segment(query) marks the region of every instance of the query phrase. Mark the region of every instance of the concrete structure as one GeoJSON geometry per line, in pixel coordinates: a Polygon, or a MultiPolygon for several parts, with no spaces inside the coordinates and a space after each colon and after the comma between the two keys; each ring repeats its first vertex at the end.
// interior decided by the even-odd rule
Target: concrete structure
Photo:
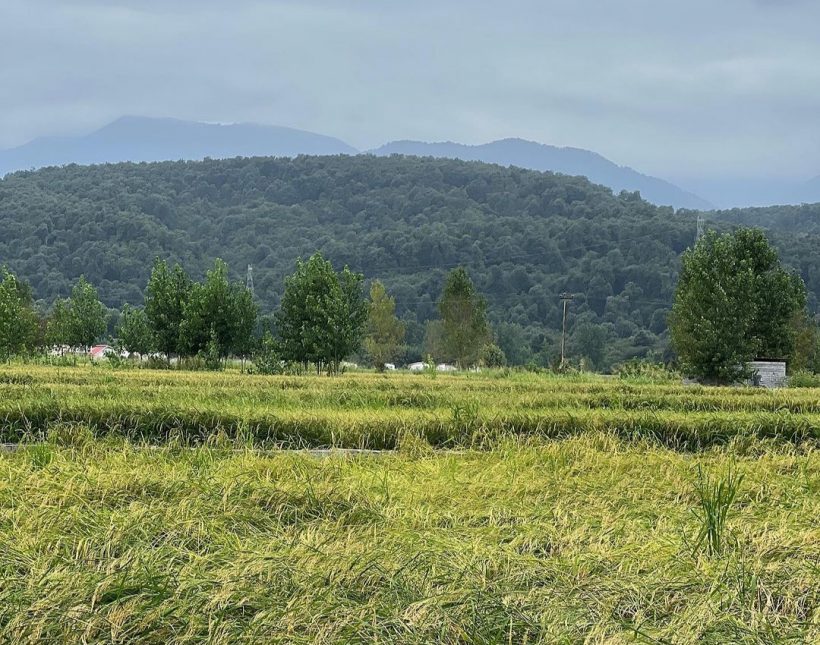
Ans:
{"type": "Polygon", "coordinates": [[[770,388],[777,388],[786,386],[786,361],[776,361],[758,360],[747,363],[747,366],[754,374],[749,384],[759,387],[770,388]]]}

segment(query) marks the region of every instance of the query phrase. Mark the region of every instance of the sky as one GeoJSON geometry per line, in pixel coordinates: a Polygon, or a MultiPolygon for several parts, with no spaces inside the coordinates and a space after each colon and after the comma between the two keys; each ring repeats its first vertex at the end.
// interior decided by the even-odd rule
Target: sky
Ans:
{"type": "Polygon", "coordinates": [[[562,1],[400,0],[0,0],[0,148],[16,146],[38,136],[84,134],[124,115],[162,116],[216,122],[254,122],[300,128],[338,137],[363,150],[397,139],[480,143],[504,137],[519,137],[556,145],[586,148],[647,173],[684,183],[755,178],[803,180],[820,174],[820,2],[808,0],[568,0],[562,1]]]}

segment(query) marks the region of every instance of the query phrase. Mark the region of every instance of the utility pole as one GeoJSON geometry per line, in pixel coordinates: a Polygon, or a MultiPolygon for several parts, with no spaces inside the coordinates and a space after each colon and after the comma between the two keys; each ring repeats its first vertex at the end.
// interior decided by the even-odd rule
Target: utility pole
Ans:
{"type": "Polygon", "coordinates": [[[568,303],[574,299],[574,297],[571,293],[563,292],[559,297],[562,303],[563,307],[562,333],[561,348],[561,366],[563,367],[565,360],[565,345],[566,327],[567,309],[568,303]]]}
{"type": "Polygon", "coordinates": [[[700,239],[704,232],[705,225],[705,221],[702,215],[698,215],[697,220],[696,244],[700,239]]]}
{"type": "Polygon", "coordinates": [[[253,272],[252,265],[248,264],[247,270],[246,287],[249,292],[250,291],[252,298],[256,297],[254,291],[253,272]]]}

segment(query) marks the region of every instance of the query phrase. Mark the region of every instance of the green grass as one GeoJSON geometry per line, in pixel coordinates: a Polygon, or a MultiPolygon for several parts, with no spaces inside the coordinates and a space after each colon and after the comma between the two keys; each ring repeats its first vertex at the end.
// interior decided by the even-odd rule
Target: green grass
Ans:
{"type": "Polygon", "coordinates": [[[54,434],[52,444],[25,447],[0,457],[0,631],[3,641],[96,642],[474,642],[478,643],[629,642],[816,642],[820,637],[820,454],[763,443],[752,457],[738,457],[725,447],[693,455],[599,433],[554,442],[506,440],[485,451],[439,452],[410,441],[400,452],[380,457],[328,457],[209,448],[140,448],[118,441],[100,442],[78,427],[54,434]],[[724,517],[722,549],[717,553],[697,544],[701,529],[698,466],[711,477],[744,476],[724,517]]]}

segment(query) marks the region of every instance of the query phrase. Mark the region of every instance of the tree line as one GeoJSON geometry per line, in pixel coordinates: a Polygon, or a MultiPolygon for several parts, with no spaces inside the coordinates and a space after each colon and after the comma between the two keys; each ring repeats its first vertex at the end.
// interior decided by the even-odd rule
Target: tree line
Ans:
{"type": "MultiPolygon", "coordinates": [[[[318,252],[305,261],[297,261],[295,272],[286,278],[280,306],[273,316],[261,317],[252,293],[242,282],[230,281],[227,264],[218,258],[202,282],[195,282],[182,267],[156,258],[147,283],[142,306],[123,305],[115,329],[116,349],[142,357],[160,357],[169,365],[178,358],[199,357],[206,368],[219,369],[230,356],[253,359],[258,372],[274,373],[291,364],[337,374],[344,360],[359,352],[380,371],[400,355],[406,328],[396,315],[396,302],[380,281],[372,281],[368,299],[364,293],[364,276],[345,267],[339,272],[318,252]]],[[[100,300],[96,288],[81,276],[72,288],[69,298],[55,300],[48,316],[40,318],[36,313],[30,287],[4,267],[0,284],[0,356],[5,359],[54,348],[87,349],[105,336],[108,311],[100,300]]],[[[484,362],[493,366],[503,363],[503,352],[492,344],[485,300],[478,294],[465,268],[451,270],[438,306],[441,314],[440,329],[432,349],[440,360],[452,360],[464,368],[484,362]]]]}
{"type": "MultiPolygon", "coordinates": [[[[111,310],[121,310],[125,303],[142,303],[155,255],[183,266],[192,275],[203,276],[215,257],[223,257],[238,279],[248,263],[253,265],[260,316],[271,316],[281,305],[284,281],[299,259],[318,251],[335,266],[380,279],[396,302],[396,313],[406,329],[401,362],[423,361],[435,336],[427,324],[439,318],[438,304],[450,269],[463,265],[486,300],[486,313],[496,341],[512,364],[545,367],[555,361],[561,339],[562,315],[559,293],[576,294],[568,314],[568,351],[599,371],[630,358],[672,360],[667,323],[682,252],[694,242],[697,213],[653,206],[634,193],[618,194],[580,178],[457,160],[362,156],[350,157],[258,158],[52,168],[13,174],[0,181],[0,260],[31,286],[38,311],[46,313],[56,297],[67,294],[82,273],[98,290],[100,300],[111,310]]],[[[770,235],[786,265],[799,270],[808,287],[808,305],[813,312],[820,289],[820,269],[815,251],[820,236],[770,235]]],[[[712,225],[725,232],[731,226],[720,221],[712,225]]]]}
{"type": "MultiPolygon", "coordinates": [[[[459,160],[361,156],[349,157],[260,158],[62,167],[15,173],[0,180],[0,261],[30,286],[38,314],[45,317],[56,298],[69,293],[81,274],[97,288],[100,301],[112,312],[108,331],[114,334],[117,315],[126,303],[142,303],[155,255],[184,266],[191,275],[203,276],[215,257],[222,257],[238,279],[237,269],[253,264],[260,318],[270,318],[281,305],[284,281],[298,260],[318,251],[336,266],[380,279],[393,298],[405,335],[399,360],[406,363],[425,359],[436,339],[439,302],[450,268],[465,266],[477,290],[486,297],[486,316],[510,364],[545,367],[555,362],[561,342],[562,312],[558,295],[564,291],[576,295],[568,310],[567,352],[598,371],[633,358],[668,362],[674,358],[667,324],[684,250],[694,242],[698,212],[653,206],[634,193],[614,193],[585,179],[459,160]]],[[[807,309],[816,314],[820,289],[820,262],[816,249],[820,240],[820,209],[817,205],[706,213],[707,226],[723,234],[737,225],[762,225],[785,266],[799,272],[807,287],[807,309]]]]}

